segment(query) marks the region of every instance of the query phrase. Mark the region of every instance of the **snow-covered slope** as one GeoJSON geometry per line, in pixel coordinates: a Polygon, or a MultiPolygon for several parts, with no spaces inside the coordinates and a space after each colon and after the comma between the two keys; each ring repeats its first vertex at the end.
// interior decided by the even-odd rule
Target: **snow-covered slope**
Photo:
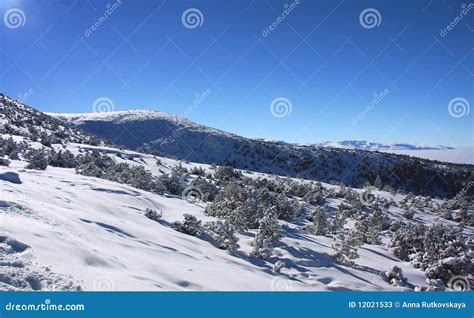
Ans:
{"type": "MultiPolygon", "coordinates": [[[[216,219],[205,215],[202,202],[190,202],[181,197],[159,195],[101,179],[76,175],[73,169],[48,167],[46,171],[24,170],[24,163],[17,161],[9,167],[0,167],[0,176],[6,172],[17,174],[21,184],[0,180],[3,196],[0,206],[0,235],[13,243],[9,253],[2,256],[0,280],[0,289],[82,290],[378,290],[403,289],[408,287],[393,287],[381,278],[381,274],[393,265],[400,266],[408,280],[408,286],[417,286],[424,283],[425,273],[398,259],[385,247],[365,244],[359,250],[360,258],[356,260],[357,267],[352,268],[335,264],[331,257],[334,238],[298,233],[296,224],[286,223],[284,237],[269,260],[263,261],[249,257],[253,233],[239,234],[241,247],[236,255],[220,250],[207,241],[178,232],[169,226],[173,222],[182,219],[184,212],[193,215],[203,222],[216,219]],[[160,210],[163,214],[162,221],[156,222],[144,217],[146,208],[160,210]],[[286,264],[279,275],[271,271],[273,264],[280,260],[286,264]]],[[[104,151],[115,151],[116,159],[130,157],[159,174],[154,156],[109,148],[104,151]]],[[[416,219],[426,224],[436,221],[456,225],[451,221],[440,221],[438,217],[428,212],[416,212],[416,219]]],[[[390,212],[395,219],[401,219],[402,210],[394,207],[390,212]]],[[[335,209],[343,200],[330,200],[330,206],[335,209]]],[[[69,149],[77,153],[82,145],[71,145],[69,149]]],[[[177,163],[167,158],[163,167],[177,163]]],[[[392,198],[389,193],[379,192],[382,197],[392,198]]],[[[249,174],[253,178],[266,176],[249,174]]],[[[403,197],[393,197],[398,201],[403,197]]]]}
{"type": "Polygon", "coordinates": [[[317,146],[324,147],[340,148],[349,149],[374,150],[380,151],[395,150],[439,150],[454,149],[453,147],[441,146],[429,146],[419,145],[404,143],[383,143],[364,141],[350,140],[345,141],[333,141],[323,142],[317,146]]]}
{"type": "Polygon", "coordinates": [[[374,183],[378,174],[384,184],[388,184],[393,188],[416,193],[443,196],[453,196],[462,188],[461,184],[474,168],[470,166],[459,167],[451,164],[439,163],[385,153],[369,152],[357,149],[344,149],[329,147],[316,147],[312,145],[295,145],[258,139],[249,139],[194,123],[184,118],[158,112],[145,110],[132,110],[106,113],[72,114],[51,114],[56,117],[64,119],[90,133],[110,140],[115,144],[150,153],[155,153],[183,160],[202,163],[222,165],[230,165],[236,168],[293,177],[297,177],[327,182],[337,181],[352,187],[363,187],[367,182],[374,183]],[[415,174],[418,180],[412,180],[415,174]]]}
{"type": "Polygon", "coordinates": [[[354,189],[298,178],[282,178],[275,175],[188,162],[107,146],[99,140],[93,140],[76,128],[57,124],[50,117],[1,97],[0,109],[5,128],[0,135],[0,290],[325,290],[412,290],[421,284],[430,289],[456,288],[450,282],[451,275],[462,275],[469,283],[473,253],[468,247],[474,234],[474,206],[469,192],[472,184],[468,182],[453,200],[445,200],[396,192],[388,187],[383,191],[374,188],[354,189]],[[66,131],[64,138],[54,138],[66,131]]]}

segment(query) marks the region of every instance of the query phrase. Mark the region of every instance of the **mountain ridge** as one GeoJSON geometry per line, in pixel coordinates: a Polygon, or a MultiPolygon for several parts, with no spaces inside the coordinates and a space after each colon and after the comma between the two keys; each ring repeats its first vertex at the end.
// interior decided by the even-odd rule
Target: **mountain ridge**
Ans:
{"type": "Polygon", "coordinates": [[[185,118],[154,111],[135,110],[101,114],[57,115],[87,132],[110,141],[115,144],[143,152],[161,155],[191,162],[220,165],[228,165],[238,169],[313,180],[329,183],[341,183],[350,187],[361,188],[368,183],[373,184],[379,179],[383,185],[409,192],[442,196],[454,196],[462,187],[462,181],[469,179],[474,166],[440,162],[383,152],[281,143],[243,137],[195,123],[185,118]]]}
{"type": "Polygon", "coordinates": [[[453,147],[440,145],[432,146],[412,144],[408,143],[396,142],[389,143],[385,142],[375,142],[360,140],[327,141],[319,143],[292,143],[280,140],[274,140],[262,138],[256,138],[242,137],[237,134],[232,133],[219,129],[210,127],[200,124],[181,116],[155,110],[141,109],[124,110],[105,112],[74,113],[62,113],[46,112],[46,114],[56,118],[62,119],[77,124],[82,124],[87,121],[102,120],[119,121],[143,120],[160,118],[165,119],[170,119],[199,127],[204,127],[228,135],[237,136],[251,140],[280,144],[284,144],[296,146],[325,147],[350,149],[371,150],[377,151],[384,150],[437,150],[456,149],[453,147]]]}

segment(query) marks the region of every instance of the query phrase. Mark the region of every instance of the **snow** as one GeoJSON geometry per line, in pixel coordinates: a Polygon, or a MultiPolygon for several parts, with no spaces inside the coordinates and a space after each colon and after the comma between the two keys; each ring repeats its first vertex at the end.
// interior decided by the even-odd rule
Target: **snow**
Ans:
{"type": "MultiPolygon", "coordinates": [[[[25,170],[23,162],[15,161],[8,167],[0,167],[0,173],[9,172],[17,174],[23,183],[18,184],[0,180],[3,193],[11,193],[16,202],[3,201],[0,211],[0,234],[28,246],[24,251],[15,253],[15,260],[22,262],[31,262],[23,268],[10,267],[9,274],[14,270],[17,276],[36,272],[36,281],[47,278],[57,283],[43,286],[43,289],[75,289],[79,286],[85,290],[105,289],[122,290],[272,290],[280,288],[295,290],[375,290],[402,289],[407,287],[392,287],[379,276],[394,264],[401,267],[410,284],[417,286],[425,281],[424,273],[397,259],[383,246],[365,245],[359,249],[360,258],[356,260],[357,268],[351,268],[334,264],[330,256],[333,238],[302,234],[295,232],[296,224],[286,223],[285,236],[268,261],[258,261],[247,256],[252,249],[253,233],[240,236],[238,257],[215,247],[207,241],[177,232],[168,225],[172,222],[183,219],[183,213],[191,214],[203,221],[215,220],[203,214],[203,203],[194,204],[178,197],[167,197],[139,190],[131,187],[100,179],[76,175],[73,169],[47,167],[46,171],[25,170]],[[147,207],[163,213],[162,221],[155,222],[143,216],[147,207]],[[272,271],[273,265],[279,260],[286,264],[278,275],[272,271]],[[57,277],[63,277],[59,284],[57,277]]],[[[136,154],[135,162],[142,162],[140,156],[147,162],[153,156],[136,154]]],[[[427,215],[416,215],[427,223],[433,222],[434,216],[427,215]]],[[[403,211],[397,209],[391,210],[393,218],[400,218],[403,211]]],[[[330,205],[334,207],[340,204],[339,200],[332,199],[330,205]]],[[[7,276],[0,276],[0,281],[8,281],[7,276]]],[[[379,192],[384,196],[391,196],[387,193],[379,192]]]]}
{"type": "MultiPolygon", "coordinates": [[[[27,163],[21,155],[19,160],[11,160],[10,167],[0,166],[0,290],[275,290],[410,290],[425,283],[425,273],[396,258],[386,245],[393,234],[389,231],[381,232],[383,245],[362,245],[358,250],[360,257],[354,260],[356,266],[348,267],[336,264],[331,256],[335,237],[304,234],[300,228],[309,222],[302,218],[291,222],[278,220],[284,237],[276,245],[268,259],[257,259],[251,255],[257,230],[249,230],[238,234],[240,248],[234,253],[219,249],[206,236],[196,237],[179,232],[171,224],[176,221],[182,221],[186,213],[204,223],[218,220],[203,213],[207,204],[201,201],[190,202],[181,196],[160,194],[139,190],[128,185],[76,174],[75,169],[49,167],[44,171],[25,169],[27,163]],[[408,283],[404,286],[393,286],[383,278],[384,273],[395,265],[401,268],[408,283]],[[152,220],[144,216],[148,208],[163,214],[159,220],[152,220]]],[[[22,104],[5,100],[0,105],[0,121],[7,114],[16,118],[41,120],[38,129],[51,134],[66,130],[71,137],[51,146],[57,150],[66,148],[76,155],[93,150],[106,154],[118,162],[141,166],[156,176],[166,174],[179,165],[189,170],[200,166],[207,174],[216,172],[208,164],[183,161],[106,146],[93,146],[74,142],[87,142],[86,136],[76,128],[63,125],[22,104]]],[[[202,138],[211,137],[206,150],[218,154],[234,145],[242,145],[243,138],[193,123],[183,118],[146,110],[72,115],[61,114],[70,120],[87,122],[97,120],[130,123],[141,123],[145,132],[157,123],[173,123],[187,131],[179,130],[163,143],[175,148],[180,137],[187,137],[186,143],[192,138],[201,145],[202,138]]],[[[413,222],[429,225],[440,222],[455,228],[458,223],[440,218],[429,208],[414,209],[413,222]]],[[[34,149],[47,148],[28,132],[27,125],[14,127],[24,136],[13,136],[15,141],[25,141],[34,149]]],[[[315,149],[307,150],[308,146],[293,146],[277,142],[286,152],[284,158],[294,157],[315,149]]],[[[342,158],[351,170],[356,150],[341,151],[336,157],[328,157],[328,161],[342,158]]],[[[384,213],[393,220],[404,220],[404,210],[392,204],[384,213]]],[[[405,195],[373,190],[375,197],[401,202],[405,195]]],[[[278,175],[242,170],[244,176],[254,179],[263,178],[274,180],[278,175]]],[[[345,200],[334,196],[326,199],[330,210],[332,215],[345,200]]],[[[315,182],[299,176],[290,180],[302,183],[315,182]]],[[[382,164],[385,158],[373,155],[374,165],[382,164]]],[[[322,183],[323,188],[340,190],[340,186],[322,183]]],[[[474,233],[472,226],[466,226],[464,233],[471,237],[474,233]]],[[[269,146],[258,140],[255,149],[265,149],[269,146]]],[[[431,203],[435,206],[445,203],[440,199],[432,199],[431,203]]],[[[352,218],[345,225],[346,229],[353,227],[355,222],[352,218]]],[[[365,190],[352,189],[362,197],[365,190]]],[[[314,206],[304,203],[309,212],[314,206]]],[[[454,263],[455,259],[445,259],[448,264],[454,263]]],[[[444,166],[433,162],[434,166],[444,166]]],[[[340,173],[350,173],[342,169],[340,173]]],[[[11,137],[4,133],[3,138],[11,137]]]]}

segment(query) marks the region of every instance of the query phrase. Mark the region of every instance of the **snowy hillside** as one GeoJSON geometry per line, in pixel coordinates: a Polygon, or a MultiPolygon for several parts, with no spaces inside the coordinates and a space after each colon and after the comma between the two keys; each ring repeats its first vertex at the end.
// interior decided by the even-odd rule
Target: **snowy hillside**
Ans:
{"type": "Polygon", "coordinates": [[[453,147],[441,146],[430,146],[418,145],[403,143],[382,143],[363,141],[350,140],[346,141],[337,141],[339,142],[332,141],[324,142],[317,145],[323,147],[341,148],[348,149],[374,150],[380,151],[395,150],[439,150],[454,149],[453,147]]]}
{"type": "Polygon", "coordinates": [[[0,108],[5,129],[0,135],[0,290],[352,290],[430,290],[461,289],[472,284],[473,263],[474,205],[470,191],[473,183],[465,183],[455,197],[449,200],[416,195],[382,186],[382,180],[377,178],[372,186],[356,189],[298,178],[283,178],[275,175],[177,160],[108,146],[73,127],[58,125],[49,117],[2,96],[0,108]],[[65,138],[53,138],[66,130],[65,138]]]}
{"type": "Polygon", "coordinates": [[[385,153],[369,152],[357,149],[344,149],[287,144],[280,142],[272,142],[259,139],[249,139],[194,123],[186,119],[158,112],[143,110],[132,110],[106,113],[82,114],[52,114],[58,118],[69,121],[88,132],[128,148],[193,162],[232,166],[236,168],[286,176],[303,178],[325,182],[339,182],[348,186],[360,188],[369,182],[374,183],[378,176],[383,184],[394,188],[419,194],[452,197],[463,188],[462,183],[474,172],[474,166],[460,166],[385,153]]]}
{"type": "MultiPolygon", "coordinates": [[[[331,259],[332,245],[336,242],[332,236],[315,236],[298,230],[302,224],[283,221],[283,238],[266,261],[251,257],[254,230],[238,235],[240,248],[233,254],[217,248],[207,240],[180,233],[171,227],[172,222],[182,220],[184,212],[195,216],[202,222],[218,220],[204,214],[205,202],[191,202],[179,196],[163,196],[106,180],[78,175],[71,169],[49,167],[44,171],[24,169],[25,164],[16,160],[9,168],[0,167],[0,179],[4,179],[6,172],[17,174],[22,184],[2,181],[3,199],[0,210],[0,229],[6,248],[1,268],[0,289],[85,290],[281,290],[367,290],[408,289],[425,284],[425,273],[410,264],[397,259],[386,246],[367,244],[361,245],[355,267],[340,266],[331,259]],[[400,267],[408,281],[405,286],[395,287],[384,281],[383,273],[394,265],[400,267]],[[144,216],[146,209],[161,211],[163,215],[158,223],[144,216]],[[281,260],[285,265],[279,274],[272,272],[273,265],[281,260]]],[[[153,156],[118,150],[96,148],[123,157],[133,157],[132,162],[139,162],[152,171],[159,172],[153,156]]],[[[422,208],[416,210],[414,220],[429,226],[436,219],[440,224],[457,225],[452,221],[445,221],[422,208]]],[[[394,220],[404,220],[402,208],[391,207],[388,212],[394,220]]],[[[328,209],[335,212],[344,199],[329,199],[328,209]]],[[[400,201],[405,197],[377,191],[383,199],[400,201]]],[[[168,165],[177,164],[169,159],[161,169],[169,171],[168,165]]],[[[77,153],[81,145],[72,145],[69,149],[77,153]]],[[[329,190],[340,188],[325,185],[329,190]]],[[[468,233],[473,234],[470,226],[468,233]]]]}

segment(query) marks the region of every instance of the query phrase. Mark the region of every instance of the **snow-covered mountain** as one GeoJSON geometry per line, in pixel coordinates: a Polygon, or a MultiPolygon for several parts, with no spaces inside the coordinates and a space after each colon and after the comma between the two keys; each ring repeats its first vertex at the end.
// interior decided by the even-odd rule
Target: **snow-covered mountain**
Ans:
{"type": "Polygon", "coordinates": [[[441,150],[454,149],[453,147],[443,146],[440,145],[436,146],[429,146],[419,145],[404,143],[383,143],[364,141],[350,140],[345,141],[329,141],[318,144],[316,146],[325,147],[352,149],[371,150],[376,151],[399,150],[441,150]]]}
{"type": "MultiPolygon", "coordinates": [[[[473,203],[467,184],[451,201],[381,190],[375,188],[357,189],[300,179],[282,178],[274,175],[182,161],[108,146],[101,140],[0,94],[0,120],[2,127],[0,138],[0,290],[272,290],[276,291],[309,290],[437,290],[458,288],[450,282],[450,276],[465,277],[467,284],[472,270],[472,254],[467,245],[474,234],[473,203]]],[[[440,166],[437,172],[447,176],[459,166],[440,166]]],[[[183,121],[163,114],[151,114],[170,121],[183,121]]]]}
{"type": "Polygon", "coordinates": [[[416,193],[444,196],[453,196],[462,188],[463,176],[468,175],[474,166],[460,166],[385,153],[369,152],[357,149],[344,149],[328,147],[317,147],[310,145],[295,145],[258,139],[250,139],[198,124],[184,118],[154,111],[144,110],[132,110],[103,113],[71,114],[52,114],[57,118],[65,120],[92,134],[110,140],[112,143],[148,153],[154,153],[178,159],[201,163],[232,166],[236,168],[284,176],[297,177],[327,182],[339,182],[352,187],[363,187],[367,182],[374,183],[378,175],[383,183],[393,188],[416,193]]]}

